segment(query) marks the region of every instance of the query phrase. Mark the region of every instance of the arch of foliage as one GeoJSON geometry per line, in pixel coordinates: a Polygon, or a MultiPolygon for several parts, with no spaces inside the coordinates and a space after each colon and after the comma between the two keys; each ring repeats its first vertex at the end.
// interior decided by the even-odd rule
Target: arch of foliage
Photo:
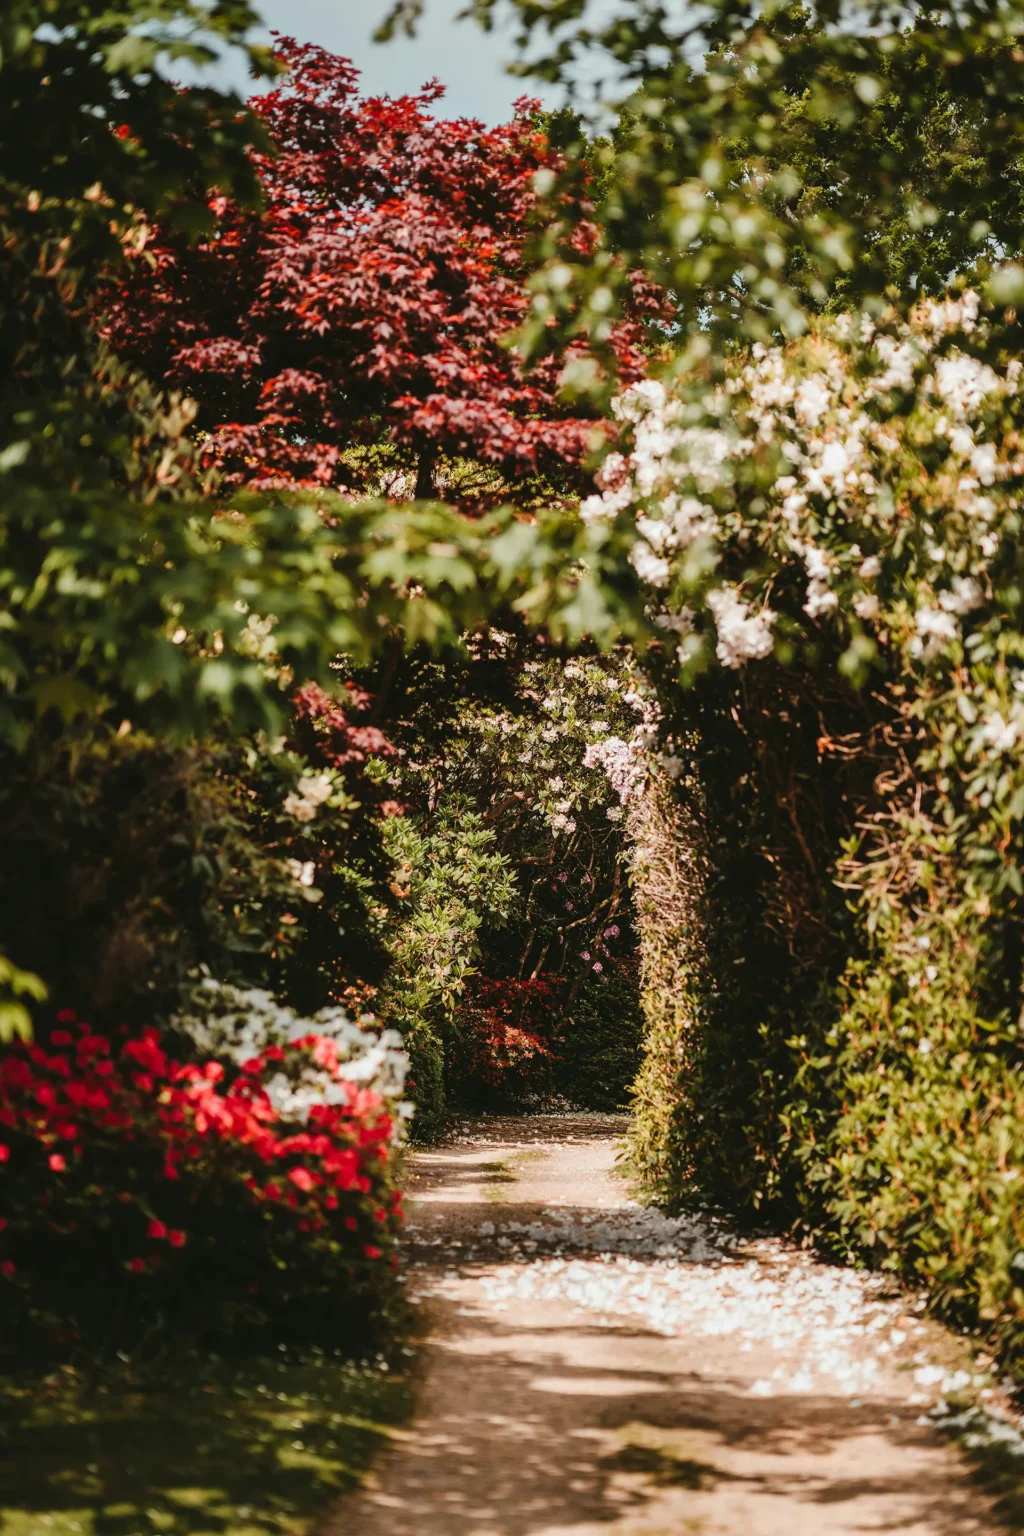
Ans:
{"type": "Polygon", "coordinates": [[[466,655],[409,665],[395,680],[388,729],[397,751],[375,767],[375,776],[405,811],[387,824],[386,840],[398,867],[392,961],[373,1006],[402,1031],[411,1051],[419,1135],[442,1126],[446,1106],[513,1104],[553,1089],[577,1104],[614,1108],[622,1104],[637,1064],[638,1033],[632,904],[621,860],[623,805],[602,764],[613,759],[627,785],[641,776],[643,744],[653,739],[650,699],[639,688],[628,654],[570,656],[524,633],[490,629],[472,640],[466,655]]]}

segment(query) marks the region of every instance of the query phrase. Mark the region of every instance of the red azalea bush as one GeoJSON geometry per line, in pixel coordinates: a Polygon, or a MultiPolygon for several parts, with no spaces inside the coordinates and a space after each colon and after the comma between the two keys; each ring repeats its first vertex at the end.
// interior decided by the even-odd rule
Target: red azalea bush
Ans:
{"type": "Polygon", "coordinates": [[[477,977],[471,981],[455,1019],[448,1065],[454,1087],[460,1096],[487,1101],[512,1102],[549,1093],[555,1056],[550,1042],[556,1007],[556,985],[561,978],[543,977],[525,979],[477,977]]]}
{"type": "Polygon", "coordinates": [[[271,1046],[236,1069],[216,1060],[175,1062],[154,1028],[113,1044],[65,1012],[46,1045],[14,1045],[0,1059],[0,1274],[5,1278],[4,1317],[62,1336],[137,1335],[172,1313],[177,1326],[218,1338],[267,1328],[339,1339],[365,1327],[394,1294],[395,1245],[401,1221],[401,1196],[394,1186],[393,1123],[381,1096],[345,1081],[333,1040],[312,1034],[285,1046],[271,1046]],[[296,1074],[311,1063],[339,1084],[338,1102],[313,1104],[302,1124],[283,1121],[266,1089],[267,1079],[296,1074]]]}

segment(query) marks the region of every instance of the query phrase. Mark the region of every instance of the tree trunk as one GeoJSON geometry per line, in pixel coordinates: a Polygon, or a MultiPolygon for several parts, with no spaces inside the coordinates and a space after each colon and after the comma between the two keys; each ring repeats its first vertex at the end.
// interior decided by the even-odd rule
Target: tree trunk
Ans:
{"type": "Polygon", "coordinates": [[[419,458],[415,491],[415,500],[426,500],[433,499],[434,493],[434,471],[436,460],[436,450],[431,446],[423,449],[419,458]]]}

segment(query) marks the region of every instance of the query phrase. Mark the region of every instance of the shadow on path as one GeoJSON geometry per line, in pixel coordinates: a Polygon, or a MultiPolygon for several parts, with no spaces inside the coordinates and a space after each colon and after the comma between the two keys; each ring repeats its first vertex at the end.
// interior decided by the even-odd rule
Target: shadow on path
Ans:
{"type": "MultiPolygon", "coordinates": [[[[609,1273],[627,1274],[657,1291],[669,1265],[720,1280],[722,1268],[748,1276],[762,1264],[784,1311],[788,1275],[783,1254],[757,1259],[691,1220],[675,1227],[630,1205],[623,1182],[614,1175],[615,1141],[605,1128],[546,1143],[542,1159],[515,1160],[528,1136],[457,1145],[421,1158],[414,1190],[411,1248],[431,1327],[417,1419],[385,1456],[371,1487],[343,1503],[321,1530],[328,1536],[584,1536],[610,1532],[646,1536],[834,1536],[838,1533],[897,1532],[904,1536],[988,1536],[998,1529],[954,1451],[918,1415],[907,1376],[892,1372],[861,1400],[819,1389],[758,1396],[755,1383],[786,1357],[775,1341],[681,1325],[670,1334],[604,1306],[609,1273]],[[516,1176],[497,1204],[486,1182],[497,1165],[516,1176]],[[535,1281],[541,1270],[548,1289],[539,1295],[535,1281]]],[[[795,1254],[795,1266],[814,1262],[795,1254]]]]}

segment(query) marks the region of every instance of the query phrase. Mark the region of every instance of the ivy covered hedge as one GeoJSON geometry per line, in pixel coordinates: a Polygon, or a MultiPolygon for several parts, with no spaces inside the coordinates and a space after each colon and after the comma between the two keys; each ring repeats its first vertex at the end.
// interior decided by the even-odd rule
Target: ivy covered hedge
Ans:
{"type": "MultiPolygon", "coordinates": [[[[732,780],[721,779],[721,763],[694,735],[691,770],[676,784],[660,783],[631,817],[644,980],[645,1058],[634,1089],[633,1161],[652,1194],[670,1205],[696,1197],[813,1235],[833,1253],[892,1271],[926,1290],[943,1316],[994,1333],[1011,1362],[1019,1358],[1024,1301],[1024,1152],[1020,1132],[1024,1109],[1012,949],[1014,937],[965,880],[957,839],[946,826],[908,817],[887,827],[885,848],[868,864],[851,857],[855,803],[848,806],[849,826],[833,825],[832,847],[816,841],[817,874],[795,848],[786,856],[767,834],[790,819],[770,769],[750,760],[732,780]],[[777,925],[779,888],[803,882],[804,909],[826,902],[817,954],[788,943],[777,925]]],[[[815,743],[818,724],[810,722],[805,740],[815,743]]]]}

